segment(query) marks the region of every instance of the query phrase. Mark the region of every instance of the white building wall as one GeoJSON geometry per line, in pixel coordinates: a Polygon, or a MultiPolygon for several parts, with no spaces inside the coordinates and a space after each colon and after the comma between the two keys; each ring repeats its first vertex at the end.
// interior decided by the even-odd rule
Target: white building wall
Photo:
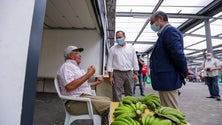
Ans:
{"type": "Polygon", "coordinates": [[[1,57],[0,66],[0,82],[1,86],[0,97],[1,102],[0,105],[0,125],[20,125],[21,117],[22,104],[24,84],[26,67],[27,56],[32,19],[34,6],[34,0],[1,0],[0,5],[0,59],[1,57]]]}
{"type": "Polygon", "coordinates": [[[98,30],[44,30],[42,46],[39,65],[38,76],[38,77],[49,78],[54,78],[58,69],[64,62],[64,50],[67,46],[72,45],[73,45],[84,48],[84,50],[81,54],[82,56],[82,60],[80,66],[86,71],[88,70],[87,69],[90,65],[94,65],[96,67],[96,71],[95,75],[96,75],[100,74],[101,68],[102,60],[100,59],[102,55],[101,48],[102,48],[100,40],[101,40],[100,36],[97,31],[98,30]]]}

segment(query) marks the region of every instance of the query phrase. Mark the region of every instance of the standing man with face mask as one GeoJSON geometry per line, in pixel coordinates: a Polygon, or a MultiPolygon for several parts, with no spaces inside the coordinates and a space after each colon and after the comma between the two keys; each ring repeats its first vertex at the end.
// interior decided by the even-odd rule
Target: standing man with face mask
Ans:
{"type": "Polygon", "coordinates": [[[205,83],[208,87],[210,95],[210,96],[206,98],[216,98],[217,101],[221,101],[221,99],[219,93],[218,78],[218,74],[221,68],[221,65],[218,59],[214,58],[212,53],[206,53],[206,58],[202,64],[202,68],[204,71],[204,77],[205,83]]]}
{"type": "Polygon", "coordinates": [[[122,94],[125,93],[125,96],[132,96],[132,89],[134,85],[134,81],[138,79],[138,72],[139,68],[137,58],[135,49],[130,45],[126,45],[128,44],[125,41],[125,37],[126,39],[125,33],[122,31],[117,31],[116,34],[116,41],[117,45],[112,46],[109,51],[107,66],[107,70],[109,74],[109,81],[112,86],[113,100],[115,102],[119,102],[122,98],[122,94]]]}
{"type": "Polygon", "coordinates": [[[178,108],[178,89],[182,87],[182,83],[185,84],[184,78],[192,71],[188,71],[187,64],[183,48],[183,37],[180,31],[168,23],[168,19],[167,15],[163,12],[161,11],[157,11],[159,12],[154,13],[150,18],[151,29],[155,32],[157,32],[158,38],[154,46],[150,59],[150,73],[152,84],[151,84],[153,89],[157,91],[159,91],[159,95],[160,99],[162,105],[174,108],[178,108]]]}

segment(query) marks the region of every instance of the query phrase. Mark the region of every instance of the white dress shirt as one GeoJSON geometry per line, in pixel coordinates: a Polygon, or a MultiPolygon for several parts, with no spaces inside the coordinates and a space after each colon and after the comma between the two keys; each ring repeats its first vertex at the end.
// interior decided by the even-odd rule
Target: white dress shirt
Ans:
{"type": "Polygon", "coordinates": [[[127,45],[123,47],[119,45],[115,45],[110,48],[109,53],[107,65],[107,71],[109,72],[113,72],[113,70],[127,71],[132,70],[136,70],[138,71],[139,69],[136,53],[134,48],[130,45],[125,44],[127,45]]]}
{"type": "Polygon", "coordinates": [[[81,70],[80,68],[74,60],[66,60],[66,61],[60,68],[57,73],[57,76],[60,89],[62,95],[71,96],[79,96],[84,93],[84,94],[88,94],[92,95],[91,87],[90,86],[88,82],[89,81],[87,81],[80,86],[74,90],[69,92],[66,91],[65,86],[74,80],[77,79],[85,74],[84,70],[81,70]]]}

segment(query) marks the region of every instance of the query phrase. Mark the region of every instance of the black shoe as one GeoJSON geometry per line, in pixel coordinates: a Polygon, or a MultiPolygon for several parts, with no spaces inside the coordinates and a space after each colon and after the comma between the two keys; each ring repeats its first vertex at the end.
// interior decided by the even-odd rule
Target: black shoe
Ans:
{"type": "Polygon", "coordinates": [[[221,98],[218,98],[215,100],[220,101],[221,101],[221,98]]]}
{"type": "Polygon", "coordinates": [[[212,96],[208,96],[210,97],[205,97],[208,98],[216,98],[212,96]]]}
{"type": "Polygon", "coordinates": [[[143,94],[141,94],[141,96],[146,96],[143,94]]]}

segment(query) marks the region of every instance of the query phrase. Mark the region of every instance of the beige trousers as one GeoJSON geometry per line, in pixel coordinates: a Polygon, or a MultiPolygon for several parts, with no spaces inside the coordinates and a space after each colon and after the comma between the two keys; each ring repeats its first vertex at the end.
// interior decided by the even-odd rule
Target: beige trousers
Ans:
{"type": "MultiPolygon", "coordinates": [[[[79,97],[90,98],[91,100],[91,101],[93,109],[93,113],[96,114],[100,114],[98,115],[102,116],[102,121],[103,125],[109,124],[108,123],[108,116],[110,109],[111,99],[107,97],[98,96],[86,95],[88,94],[83,94],[79,97]]],[[[85,114],[88,113],[87,108],[87,104],[84,102],[72,101],[68,101],[66,104],[66,108],[69,113],[73,115],[85,114]]]]}
{"type": "Polygon", "coordinates": [[[159,91],[159,95],[162,107],[163,106],[165,106],[174,108],[178,109],[179,101],[178,103],[179,98],[178,93],[178,88],[177,90],[167,91],[159,91]]]}

